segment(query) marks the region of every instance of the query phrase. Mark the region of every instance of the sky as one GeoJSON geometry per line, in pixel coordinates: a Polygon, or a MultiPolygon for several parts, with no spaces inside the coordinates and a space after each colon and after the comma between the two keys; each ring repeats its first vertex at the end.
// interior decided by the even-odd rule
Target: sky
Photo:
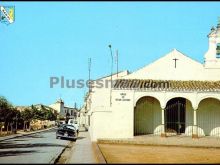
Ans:
{"type": "MultiPolygon", "coordinates": [[[[207,35],[210,31],[211,27],[217,25],[218,16],[220,16],[220,2],[0,2],[0,5],[7,6],[11,5],[15,6],[15,23],[8,25],[0,23],[0,96],[4,96],[14,105],[28,105],[41,103],[47,105],[54,103],[57,99],[61,97],[67,106],[73,106],[76,102],[78,107],[83,105],[84,96],[87,91],[87,87],[81,88],[61,88],[60,83],[52,88],[50,88],[50,77],[59,77],[59,81],[63,75],[64,80],[88,80],[88,59],[91,58],[91,79],[94,79],[111,74],[111,56],[108,44],[112,45],[113,56],[118,49],[119,60],[118,60],[119,70],[124,70],[135,71],[165,55],[175,48],[192,58],[203,63],[204,59],[204,55],[208,48],[208,40],[207,35]]],[[[116,65],[114,61],[114,72],[116,72],[116,65]]]]}

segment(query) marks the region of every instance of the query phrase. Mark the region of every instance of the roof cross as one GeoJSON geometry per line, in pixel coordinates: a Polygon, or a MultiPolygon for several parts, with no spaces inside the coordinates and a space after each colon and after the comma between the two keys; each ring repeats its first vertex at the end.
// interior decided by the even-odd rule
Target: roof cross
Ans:
{"type": "Polygon", "coordinates": [[[175,61],[175,69],[176,67],[176,63],[178,59],[176,58],[172,59],[175,61]]]}

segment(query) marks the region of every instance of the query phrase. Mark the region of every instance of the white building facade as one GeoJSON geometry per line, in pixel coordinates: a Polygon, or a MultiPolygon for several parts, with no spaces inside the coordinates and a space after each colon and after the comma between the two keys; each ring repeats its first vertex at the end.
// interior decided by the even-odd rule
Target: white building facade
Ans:
{"type": "Polygon", "coordinates": [[[132,73],[126,71],[99,79],[103,81],[113,79],[113,87],[93,87],[86,100],[86,107],[85,111],[88,112],[89,122],[89,130],[92,141],[96,141],[101,138],[133,138],[139,135],[145,135],[150,134],[163,136],[178,135],[183,135],[195,137],[210,136],[220,136],[220,23],[216,28],[212,28],[211,32],[208,36],[209,40],[209,48],[207,52],[204,56],[205,62],[203,64],[194,60],[175,49],[156,61],[132,73]]]}
{"type": "Polygon", "coordinates": [[[59,112],[59,117],[65,119],[67,114],[71,115],[69,117],[69,118],[74,119],[78,120],[77,119],[78,111],[76,107],[69,107],[64,105],[64,101],[62,99],[58,99],[56,102],[48,106],[50,107],[56,110],[57,110],[58,114],[59,112]]]}

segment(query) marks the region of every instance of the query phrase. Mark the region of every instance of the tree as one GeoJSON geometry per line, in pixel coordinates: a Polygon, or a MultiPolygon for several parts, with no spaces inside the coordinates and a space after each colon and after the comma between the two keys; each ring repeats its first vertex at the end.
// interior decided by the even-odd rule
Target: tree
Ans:
{"type": "Polygon", "coordinates": [[[1,96],[0,97],[0,110],[4,109],[5,108],[9,105],[9,103],[5,97],[1,96]]]}
{"type": "Polygon", "coordinates": [[[5,112],[8,107],[8,101],[2,96],[0,96],[0,128],[1,126],[0,130],[0,134],[2,134],[2,129],[5,123],[5,112]]]}
{"type": "Polygon", "coordinates": [[[52,112],[54,116],[53,120],[57,120],[59,113],[55,110],[51,109],[51,113],[52,112]]]}
{"type": "Polygon", "coordinates": [[[2,131],[2,127],[4,126],[5,116],[5,111],[8,107],[8,101],[2,96],[0,96],[0,115],[1,129],[1,133],[2,131]]]}
{"type": "Polygon", "coordinates": [[[56,116],[52,111],[53,110],[47,110],[46,117],[46,119],[51,121],[56,120],[57,117],[56,116]]]}
{"type": "Polygon", "coordinates": [[[7,124],[7,131],[8,133],[8,128],[10,125],[10,130],[12,133],[14,121],[16,116],[16,112],[17,113],[15,108],[11,107],[9,107],[8,111],[7,109],[6,117],[5,115],[6,120],[5,120],[7,124]]]}
{"type": "Polygon", "coordinates": [[[5,121],[5,115],[7,111],[8,108],[9,110],[10,104],[6,99],[5,97],[1,96],[0,97],[0,120],[1,122],[5,121]]]}
{"type": "Polygon", "coordinates": [[[36,106],[31,105],[32,115],[33,113],[33,119],[37,119],[41,118],[41,114],[40,110],[37,109],[39,108],[34,107],[36,106]]]}
{"type": "Polygon", "coordinates": [[[45,106],[41,105],[41,111],[40,109],[41,116],[40,114],[41,119],[46,120],[50,120],[53,121],[51,120],[56,120],[57,117],[55,113],[54,114],[50,108],[46,108],[45,106]]]}
{"type": "MultiPolygon", "coordinates": [[[[5,97],[1,96],[0,97],[0,113],[1,119],[0,117],[1,122],[4,122],[5,127],[6,125],[7,132],[8,134],[9,126],[10,124],[11,126],[11,132],[12,130],[12,125],[13,121],[14,109],[11,103],[9,103],[5,97]]],[[[2,132],[2,129],[1,130],[2,132]]]]}
{"type": "Polygon", "coordinates": [[[30,123],[33,118],[33,113],[31,109],[29,108],[25,108],[24,111],[21,112],[21,118],[23,119],[24,123],[24,128],[22,129],[26,130],[27,128],[27,123],[29,123],[29,130],[30,128],[30,123]]]}
{"type": "Polygon", "coordinates": [[[15,130],[17,133],[18,126],[18,122],[21,117],[21,115],[20,111],[18,111],[15,107],[14,109],[13,121],[15,124],[15,130]]]}
{"type": "Polygon", "coordinates": [[[53,113],[53,109],[45,107],[46,106],[41,105],[40,109],[39,109],[33,105],[24,109],[23,111],[19,111],[14,107],[12,105],[5,97],[1,96],[0,97],[0,134],[2,133],[2,129],[4,125],[7,130],[7,134],[9,130],[9,126],[11,126],[10,130],[12,131],[13,130],[13,126],[15,126],[15,130],[17,130],[19,124],[23,122],[23,129],[26,130],[29,123],[29,130],[30,128],[30,123],[33,119],[46,120],[56,120],[57,118],[58,113],[55,111],[53,113]]]}

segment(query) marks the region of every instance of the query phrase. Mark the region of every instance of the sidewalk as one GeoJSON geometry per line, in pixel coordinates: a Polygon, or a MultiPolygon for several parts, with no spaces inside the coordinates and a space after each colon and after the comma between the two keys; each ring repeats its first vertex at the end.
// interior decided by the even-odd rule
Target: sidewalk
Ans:
{"type": "Polygon", "coordinates": [[[35,131],[27,132],[19,131],[19,133],[7,136],[0,137],[0,141],[2,141],[10,139],[19,137],[33,134],[45,131],[55,128],[56,127],[53,127],[45,129],[35,131]]]}
{"type": "Polygon", "coordinates": [[[93,145],[90,139],[89,132],[88,132],[82,131],[84,132],[79,132],[79,135],[77,140],[71,151],[72,154],[68,162],[66,163],[98,163],[97,157],[95,151],[93,147],[93,145]]]}

